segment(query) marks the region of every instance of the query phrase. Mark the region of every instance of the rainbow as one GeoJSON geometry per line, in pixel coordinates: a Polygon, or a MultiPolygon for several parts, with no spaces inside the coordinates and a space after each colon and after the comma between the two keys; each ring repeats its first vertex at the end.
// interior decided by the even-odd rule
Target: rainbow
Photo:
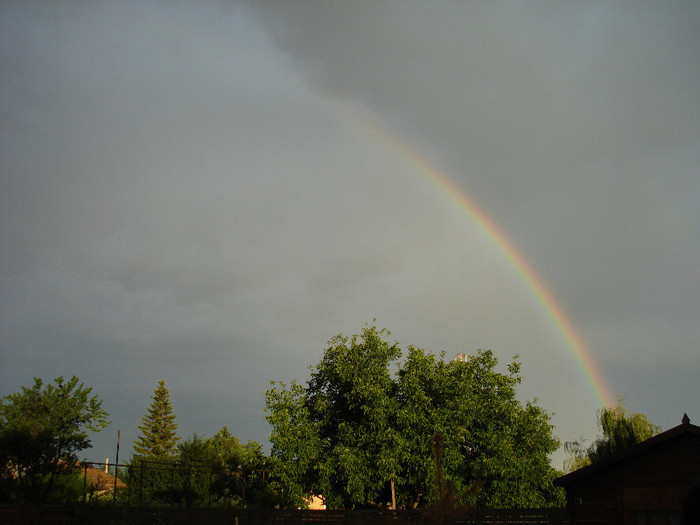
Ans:
{"type": "Polygon", "coordinates": [[[423,174],[431,180],[465,212],[507,260],[529,289],[566,343],[598,402],[602,406],[615,406],[615,400],[591,352],[568,315],[545,282],[514,243],[498,225],[469,194],[450,179],[447,174],[396,136],[357,110],[344,109],[342,113],[346,116],[351,111],[351,119],[410,162],[423,174]]]}

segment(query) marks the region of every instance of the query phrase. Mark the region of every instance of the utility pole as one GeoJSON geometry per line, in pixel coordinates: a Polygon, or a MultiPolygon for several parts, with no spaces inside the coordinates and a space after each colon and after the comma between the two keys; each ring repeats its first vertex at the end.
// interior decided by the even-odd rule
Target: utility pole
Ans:
{"type": "Polygon", "coordinates": [[[113,505],[116,505],[117,489],[117,485],[118,463],[119,456],[120,436],[120,429],[118,429],[117,444],[116,450],[115,469],[114,479],[113,496],[113,505]]]}

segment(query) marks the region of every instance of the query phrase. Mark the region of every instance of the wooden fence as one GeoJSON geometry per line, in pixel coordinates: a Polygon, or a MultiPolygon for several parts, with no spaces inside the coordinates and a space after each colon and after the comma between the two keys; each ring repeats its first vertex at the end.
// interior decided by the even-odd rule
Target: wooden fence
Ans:
{"type": "Polygon", "coordinates": [[[411,525],[432,525],[436,523],[454,525],[514,525],[519,524],[568,525],[569,521],[565,509],[519,509],[473,510],[455,520],[443,522],[432,519],[417,511],[361,510],[342,511],[276,510],[247,510],[194,508],[190,509],[75,505],[19,505],[1,504],[0,509],[0,522],[21,525],[47,524],[58,525],[127,524],[131,525],[162,524],[183,525],[193,523],[200,525],[228,524],[233,525],[411,525]]]}

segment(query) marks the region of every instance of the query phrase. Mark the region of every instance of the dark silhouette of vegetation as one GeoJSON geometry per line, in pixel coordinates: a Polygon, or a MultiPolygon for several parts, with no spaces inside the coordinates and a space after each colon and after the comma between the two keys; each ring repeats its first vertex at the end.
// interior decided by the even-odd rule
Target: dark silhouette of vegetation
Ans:
{"type": "Polygon", "coordinates": [[[77,452],[92,446],[87,431],[100,431],[109,424],[108,415],[102,408],[102,401],[96,396],[90,396],[92,389],[79,382],[78,377],[74,376],[66,382],[62,377],[56,378],[53,384],[44,385],[41,379],[35,378],[33,388],[22,387],[22,391],[6,396],[0,404],[0,499],[33,502],[61,501],[75,493],[78,464],[77,452]]]}
{"type": "Polygon", "coordinates": [[[256,508],[271,507],[279,503],[267,482],[269,475],[267,461],[260,444],[251,441],[243,445],[225,426],[213,436],[209,438],[195,434],[189,439],[179,443],[174,454],[163,457],[133,455],[122,478],[129,484],[132,498],[137,504],[160,507],[180,506],[185,507],[211,507],[256,508]]]}
{"type": "Polygon", "coordinates": [[[274,497],[266,485],[267,459],[263,453],[261,445],[252,441],[242,445],[236,437],[231,434],[227,427],[224,427],[211,437],[206,439],[197,435],[179,445],[179,461],[184,464],[207,466],[208,470],[200,470],[198,474],[191,474],[189,486],[195,498],[191,503],[197,505],[224,505],[242,508],[274,506],[274,497]]]}
{"type": "Polygon", "coordinates": [[[458,494],[453,481],[444,479],[443,458],[445,447],[445,438],[437,432],[432,439],[433,460],[435,468],[435,487],[439,498],[432,504],[422,508],[422,514],[428,519],[431,524],[440,525],[447,525],[453,523],[465,514],[474,506],[468,502],[472,494],[479,490],[480,483],[475,483],[461,494],[458,494]]]}

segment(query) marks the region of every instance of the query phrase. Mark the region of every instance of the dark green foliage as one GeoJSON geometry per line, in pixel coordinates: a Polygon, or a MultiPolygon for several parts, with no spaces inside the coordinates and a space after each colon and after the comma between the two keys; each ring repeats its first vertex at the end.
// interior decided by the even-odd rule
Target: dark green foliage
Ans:
{"type": "Polygon", "coordinates": [[[108,415],[102,408],[102,401],[96,396],[90,396],[92,389],[84,386],[76,376],[67,381],[59,377],[51,384],[44,386],[41,379],[35,378],[34,386],[5,397],[0,404],[0,497],[4,500],[20,500],[36,502],[60,500],[65,497],[71,497],[72,477],[77,466],[77,452],[92,446],[87,431],[100,431],[109,424],[108,415]]]}
{"type": "Polygon", "coordinates": [[[322,453],[316,458],[317,488],[331,507],[351,507],[364,505],[375,500],[377,495],[385,489],[392,475],[398,468],[399,434],[393,426],[393,418],[397,411],[394,383],[389,372],[389,363],[401,356],[399,348],[384,341],[385,332],[368,329],[361,336],[350,339],[340,336],[333,339],[322,360],[312,372],[307,391],[313,419],[317,426],[322,453]]]}
{"type": "Polygon", "coordinates": [[[265,482],[266,459],[259,444],[253,441],[243,445],[224,427],[212,437],[206,438],[196,434],[177,445],[177,455],[171,458],[157,460],[135,457],[131,460],[127,476],[135,499],[141,503],[154,506],[225,506],[243,508],[273,506],[275,502],[265,482]]]}
{"type": "Polygon", "coordinates": [[[165,385],[165,381],[161,379],[154,391],[151,404],[142,418],[142,423],[139,427],[141,433],[133,445],[134,454],[130,461],[125,478],[139,502],[143,504],[160,505],[171,505],[191,498],[188,492],[181,490],[180,474],[176,467],[178,451],[177,446],[178,442],[176,416],[170,398],[170,394],[165,385]]]}
{"type": "Polygon", "coordinates": [[[274,386],[266,392],[266,410],[268,414],[266,418],[273,428],[270,440],[273,445],[272,453],[269,459],[273,476],[271,482],[278,493],[283,495],[285,508],[305,507],[307,494],[313,491],[317,475],[315,470],[320,453],[321,443],[318,433],[318,425],[312,419],[309,403],[303,387],[294,381],[288,388],[282,383],[278,388],[274,386]]]}
{"type": "Polygon", "coordinates": [[[542,507],[560,503],[561,494],[552,485],[555,474],[547,456],[558,447],[558,440],[553,436],[548,414],[534,403],[521,404],[516,397],[516,387],[521,381],[518,362],[514,361],[509,365],[507,374],[496,372],[497,360],[491,351],[482,351],[464,361],[447,361],[410,346],[407,360],[398,372],[398,395],[402,408],[397,415],[397,427],[404,438],[403,469],[396,482],[407,495],[419,493],[429,501],[436,501],[438,494],[425,482],[433,477],[432,464],[425,460],[430,457],[430,442],[426,437],[438,432],[445,438],[443,464],[445,478],[453,483],[458,494],[466,494],[475,482],[482,488],[469,496],[468,502],[480,507],[503,508],[542,507]]]}
{"type": "Polygon", "coordinates": [[[184,464],[202,466],[191,474],[190,487],[196,492],[199,505],[211,501],[212,505],[223,505],[240,507],[255,506],[265,466],[265,458],[258,443],[252,442],[241,445],[238,439],[229,432],[228,427],[224,427],[210,438],[203,438],[195,434],[191,439],[179,444],[180,462],[184,464]]]}
{"type": "Polygon", "coordinates": [[[572,471],[597,461],[606,459],[632,447],[637,444],[650,438],[660,432],[661,428],[649,420],[644,414],[630,414],[619,400],[617,407],[606,407],[598,411],[597,416],[598,425],[603,434],[593,444],[586,448],[583,444],[583,440],[565,443],[565,448],[569,454],[569,458],[564,466],[567,471],[572,471]]]}
{"type": "Polygon", "coordinates": [[[133,445],[134,455],[150,459],[164,460],[176,457],[178,437],[176,433],[177,427],[176,418],[170,398],[169,390],[165,387],[165,382],[162,378],[151,397],[152,402],[146,413],[142,418],[142,423],[139,427],[141,434],[133,445]]]}
{"type": "Polygon", "coordinates": [[[392,478],[395,483],[397,504],[407,507],[440,501],[441,494],[435,482],[436,470],[433,454],[432,437],[437,433],[445,437],[441,465],[445,483],[449,483],[455,494],[465,495],[465,504],[496,507],[539,507],[561,503],[561,495],[552,485],[555,473],[549,464],[548,455],[558,447],[546,412],[533,403],[521,404],[516,398],[515,386],[521,381],[518,362],[510,363],[507,374],[496,372],[497,360],[490,351],[483,351],[463,362],[445,360],[411,346],[408,355],[393,378],[389,371],[402,354],[399,347],[386,341],[387,331],[369,327],[350,339],[339,336],[330,341],[322,360],[313,370],[307,385],[274,385],[267,393],[267,418],[273,428],[271,433],[273,470],[276,487],[297,505],[310,493],[322,494],[330,508],[352,508],[384,504],[390,500],[389,489],[392,478]],[[469,491],[476,483],[481,487],[477,492],[469,491]]]}
{"type": "Polygon", "coordinates": [[[175,458],[149,458],[142,456],[133,456],[127,464],[126,472],[121,475],[129,487],[132,500],[140,505],[159,506],[171,506],[175,504],[180,504],[180,499],[186,499],[186,495],[180,493],[180,476],[175,458]]]}
{"type": "Polygon", "coordinates": [[[429,523],[439,525],[445,525],[453,523],[466,513],[472,506],[469,502],[471,495],[480,489],[480,483],[475,483],[465,492],[461,494],[457,493],[454,482],[445,479],[443,468],[443,458],[445,447],[445,439],[441,434],[437,433],[432,437],[433,462],[435,473],[434,489],[437,491],[438,497],[432,504],[422,507],[422,514],[427,518],[429,523]]]}
{"type": "Polygon", "coordinates": [[[618,406],[604,408],[598,412],[598,423],[604,435],[594,443],[589,453],[592,462],[604,459],[630,448],[639,443],[656,435],[661,429],[642,414],[630,414],[624,408],[621,402],[618,406]]]}

